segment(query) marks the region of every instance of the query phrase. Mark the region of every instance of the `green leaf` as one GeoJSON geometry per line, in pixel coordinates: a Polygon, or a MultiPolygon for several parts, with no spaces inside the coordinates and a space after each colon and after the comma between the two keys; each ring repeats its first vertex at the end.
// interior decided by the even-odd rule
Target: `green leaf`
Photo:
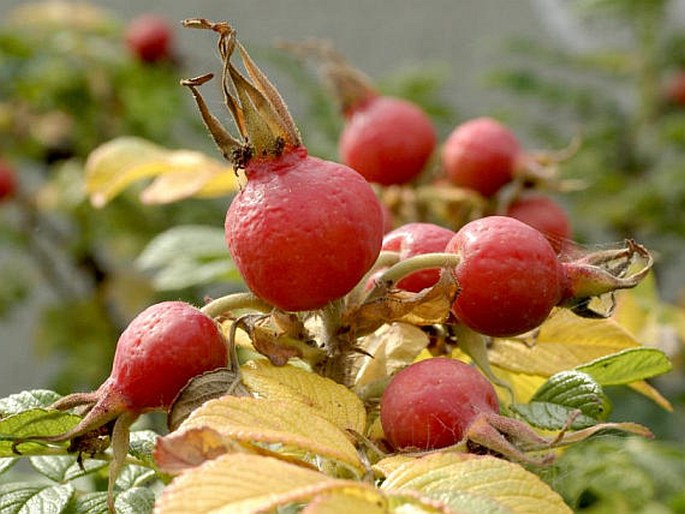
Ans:
{"type": "Polygon", "coordinates": [[[129,465],[122,470],[116,482],[116,487],[123,491],[136,487],[138,487],[146,484],[156,477],[155,471],[146,467],[134,465],[129,465]]]}
{"type": "Polygon", "coordinates": [[[5,458],[0,458],[0,475],[1,475],[7,471],[17,462],[21,459],[18,457],[3,457],[5,458]]]}
{"type": "Polygon", "coordinates": [[[129,453],[140,461],[145,465],[151,468],[155,468],[155,462],[152,453],[154,451],[158,435],[157,433],[151,430],[140,430],[131,432],[129,440],[129,453]]]}
{"type": "Polygon", "coordinates": [[[565,371],[556,374],[549,378],[537,391],[528,404],[512,405],[512,409],[534,426],[551,430],[560,429],[565,426],[574,412],[578,411],[582,413],[574,419],[571,428],[578,429],[591,426],[607,418],[610,412],[610,404],[600,385],[587,374],[577,371],[565,371]]]}
{"type": "Polygon", "coordinates": [[[124,491],[117,495],[115,501],[115,506],[117,514],[144,514],[151,513],[154,507],[155,497],[151,490],[143,487],[135,487],[124,491]]]}
{"type": "Polygon", "coordinates": [[[203,259],[221,257],[230,258],[226,246],[224,230],[213,226],[195,225],[185,225],[174,227],[158,235],[150,241],[137,260],[137,265],[144,270],[158,268],[172,263],[178,259],[180,255],[195,259],[203,259]]]}
{"type": "Polygon", "coordinates": [[[59,514],[65,512],[68,504],[74,492],[73,488],[69,485],[59,485],[53,486],[19,482],[0,485],[0,511],[4,514],[17,514],[34,513],[59,514]]]}
{"type": "Polygon", "coordinates": [[[25,391],[11,395],[0,400],[0,419],[10,415],[31,409],[42,408],[46,408],[62,397],[59,394],[49,390],[39,389],[37,390],[25,391]]]}
{"type": "Polygon", "coordinates": [[[672,369],[672,365],[666,354],[660,350],[652,348],[634,348],[621,351],[614,354],[599,358],[575,368],[589,375],[598,383],[602,385],[622,385],[654,377],[666,373],[672,369]]]}
{"type": "MultiPolygon", "coordinates": [[[[12,448],[14,441],[18,438],[23,438],[41,436],[52,436],[61,434],[73,428],[80,420],[79,416],[54,410],[38,409],[33,409],[21,412],[0,420],[0,457],[14,457],[18,455],[12,448]]],[[[36,442],[26,442],[19,445],[17,449],[23,454],[34,455],[46,454],[47,446],[36,442]]]]}
{"type": "Polygon", "coordinates": [[[107,497],[107,492],[94,492],[78,495],[71,504],[67,514],[108,514],[107,497]]]}
{"type": "Polygon", "coordinates": [[[160,234],[151,241],[138,258],[136,265],[144,271],[156,271],[152,281],[158,290],[168,290],[179,289],[220,280],[241,281],[240,276],[234,267],[226,247],[224,230],[214,227],[199,225],[185,225],[172,228],[160,234]]]}
{"type": "Polygon", "coordinates": [[[84,459],[83,464],[83,469],[78,465],[76,456],[66,455],[54,455],[52,456],[34,456],[29,459],[31,464],[36,471],[55,482],[61,483],[72,480],[91,473],[103,468],[108,464],[105,461],[92,459],[84,459]]]}

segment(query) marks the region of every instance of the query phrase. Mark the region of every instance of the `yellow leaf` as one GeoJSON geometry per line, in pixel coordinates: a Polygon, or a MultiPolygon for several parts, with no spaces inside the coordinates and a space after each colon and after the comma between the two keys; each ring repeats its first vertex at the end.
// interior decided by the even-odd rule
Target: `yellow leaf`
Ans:
{"type": "Polygon", "coordinates": [[[355,387],[359,389],[373,382],[384,379],[400,369],[413,362],[417,356],[428,344],[429,340],[426,333],[417,327],[403,323],[394,323],[389,325],[385,325],[372,334],[365,337],[360,343],[360,347],[374,358],[364,358],[355,381],[355,387]]]}
{"type": "Polygon", "coordinates": [[[365,488],[357,488],[338,490],[325,494],[320,495],[315,498],[302,510],[302,514],[348,514],[352,513],[375,514],[386,514],[391,512],[386,498],[378,491],[371,491],[365,488]]]}
{"type": "Polygon", "coordinates": [[[626,349],[641,346],[625,329],[610,319],[597,320],[579,317],[564,309],[560,309],[553,314],[541,327],[533,345],[525,344],[518,340],[495,339],[488,353],[492,364],[511,372],[548,377],[560,371],[571,369],[586,362],[626,349]]]}
{"type": "Polygon", "coordinates": [[[363,434],[366,427],[366,410],[360,398],[344,386],[332,380],[301,368],[289,365],[277,367],[265,361],[250,361],[241,368],[242,381],[252,392],[257,394],[261,397],[276,400],[299,401],[316,410],[317,414],[342,430],[350,429],[363,434]]]}
{"type": "Polygon", "coordinates": [[[331,478],[319,472],[304,468],[269,457],[239,453],[226,454],[189,471],[178,477],[163,490],[155,505],[155,514],[162,514],[250,514],[256,512],[271,512],[279,506],[304,502],[320,494],[339,490],[352,496],[375,498],[381,497],[371,486],[361,483],[331,478]]]}
{"type": "Polygon", "coordinates": [[[389,494],[405,490],[415,491],[424,496],[435,498],[446,503],[457,512],[461,506],[490,505],[489,511],[506,512],[517,514],[529,513],[564,514],[572,512],[559,495],[538,477],[517,464],[496,457],[440,452],[428,455],[399,466],[391,472],[380,487],[389,494]]]}
{"type": "Polygon", "coordinates": [[[667,399],[657,390],[646,381],[641,381],[629,384],[629,387],[653,401],[658,405],[671,413],[673,411],[673,407],[669,400],[667,399]]]}
{"type": "Polygon", "coordinates": [[[372,466],[373,471],[377,476],[386,477],[391,473],[401,466],[414,461],[418,457],[414,457],[404,454],[394,454],[382,459],[372,466]]]}
{"type": "Polygon", "coordinates": [[[160,203],[173,201],[200,194],[206,195],[206,187],[211,184],[213,195],[225,194],[237,190],[238,182],[230,167],[199,152],[186,150],[171,150],[142,139],[134,137],[120,137],[104,144],[97,148],[90,154],[85,166],[85,187],[93,205],[100,208],[133,183],[148,178],[159,176],[159,182],[155,182],[143,192],[143,201],[150,203],[160,203]],[[216,187],[219,176],[224,189],[216,187]]]}
{"type": "Polygon", "coordinates": [[[234,442],[267,445],[283,445],[283,453],[303,455],[314,454],[342,464],[360,474],[365,471],[355,448],[343,431],[319,415],[318,410],[308,406],[300,400],[284,397],[276,399],[260,399],[248,397],[225,396],[214,400],[210,400],[192,413],[180,426],[178,430],[167,435],[164,439],[171,444],[183,444],[183,432],[193,429],[206,429],[214,431],[226,440],[227,450],[234,442]]]}

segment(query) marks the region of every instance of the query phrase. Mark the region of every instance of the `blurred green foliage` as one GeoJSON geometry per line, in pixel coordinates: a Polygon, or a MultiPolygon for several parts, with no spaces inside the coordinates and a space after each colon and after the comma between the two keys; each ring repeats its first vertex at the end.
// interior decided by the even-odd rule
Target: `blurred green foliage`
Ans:
{"type": "Polygon", "coordinates": [[[683,293],[681,257],[685,244],[685,219],[682,215],[685,202],[685,106],[672,93],[672,80],[685,70],[685,29],[673,25],[669,17],[671,2],[664,0],[579,0],[565,3],[565,11],[558,15],[574,18],[574,24],[586,30],[576,35],[579,45],[555,46],[553,42],[542,45],[531,40],[509,41],[510,65],[490,75],[490,84],[509,92],[516,100],[507,116],[518,132],[546,148],[563,148],[577,134],[582,140],[579,151],[561,165],[564,178],[580,179],[586,187],[567,196],[578,240],[590,243],[632,237],[647,245],[657,256],[656,270],[664,292],[672,301],[683,293]],[[584,45],[584,38],[594,38],[591,45],[584,45]]]}
{"type": "MultiPolygon", "coordinates": [[[[84,190],[83,162],[97,146],[119,135],[136,135],[173,148],[182,139],[184,147],[195,134],[204,142],[204,135],[192,105],[179,82],[183,70],[173,59],[143,64],[124,44],[125,24],[110,12],[85,4],[55,3],[24,4],[4,19],[0,27],[0,157],[16,168],[21,188],[15,198],[0,205],[0,238],[3,250],[0,268],[7,279],[0,282],[0,316],[22,307],[36,288],[49,291],[49,300],[42,303],[35,327],[36,357],[60,363],[50,386],[63,393],[96,387],[108,375],[118,334],[141,308],[162,298],[146,273],[137,270],[132,264],[149,240],[166,229],[181,224],[213,224],[222,219],[226,201],[188,201],[166,206],[143,206],[131,190],[102,209],[92,208],[84,190]]],[[[199,288],[186,287],[173,292],[174,297],[198,301],[199,288]]],[[[3,341],[9,345],[26,342],[3,341]]]]}

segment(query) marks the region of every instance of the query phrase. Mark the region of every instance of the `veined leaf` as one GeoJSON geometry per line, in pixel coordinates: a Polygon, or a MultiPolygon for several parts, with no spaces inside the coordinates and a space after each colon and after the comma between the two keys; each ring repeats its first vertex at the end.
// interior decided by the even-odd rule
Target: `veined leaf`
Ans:
{"type": "Polygon", "coordinates": [[[641,347],[639,343],[626,331],[610,319],[597,320],[579,317],[561,308],[540,327],[540,331],[532,345],[528,345],[516,340],[502,339],[495,339],[489,353],[490,361],[498,367],[515,372],[548,377],[558,372],[574,368],[598,358],[631,348],[641,347]]]}
{"type": "Polygon", "coordinates": [[[0,511],[4,514],[43,513],[60,514],[66,511],[67,506],[74,492],[70,484],[53,486],[41,484],[20,482],[0,485],[0,511]]]}
{"type": "Polygon", "coordinates": [[[211,512],[224,512],[234,514],[247,514],[255,512],[271,512],[278,507],[298,502],[304,502],[323,493],[355,490],[355,496],[378,498],[378,492],[371,486],[364,483],[331,478],[319,472],[284,462],[274,458],[248,454],[225,454],[181,475],[165,488],[157,501],[155,510],[157,514],[196,514],[211,512]]]}
{"type": "Polygon", "coordinates": [[[251,391],[261,397],[276,400],[292,400],[299,401],[315,409],[318,415],[332,423],[342,430],[350,429],[362,434],[366,427],[366,410],[360,398],[344,386],[317,374],[294,366],[274,366],[265,361],[250,361],[241,368],[242,381],[251,391]]]}
{"type": "Polygon", "coordinates": [[[24,391],[19,393],[13,394],[0,400],[0,419],[26,410],[40,408],[47,408],[53,403],[61,397],[58,393],[48,390],[39,389],[39,390],[24,391]]]}
{"type": "MultiPolygon", "coordinates": [[[[149,488],[136,487],[122,491],[115,495],[115,507],[117,514],[148,514],[152,512],[155,500],[153,492],[149,488]]],[[[95,492],[91,493],[80,494],[75,498],[69,511],[69,514],[108,514],[107,497],[107,492],[95,492]]]]}
{"type": "Polygon", "coordinates": [[[317,496],[303,509],[301,514],[347,514],[352,513],[377,514],[388,514],[390,511],[387,499],[380,493],[364,489],[350,488],[348,489],[338,490],[317,496]]]}
{"type": "MultiPolygon", "coordinates": [[[[171,447],[179,452],[179,446],[184,444],[184,433],[192,429],[207,432],[207,436],[215,441],[217,433],[224,441],[227,450],[236,443],[263,445],[276,445],[289,455],[317,455],[343,464],[359,473],[364,473],[364,467],[359,458],[355,448],[342,430],[319,415],[318,410],[305,404],[301,400],[284,397],[277,399],[258,399],[254,398],[225,396],[221,398],[209,401],[192,413],[181,425],[178,430],[164,437],[162,446],[171,447]]],[[[216,444],[211,444],[212,454],[217,455],[216,444]]],[[[194,444],[193,449],[197,451],[198,445],[194,444]]]]}
{"type": "Polygon", "coordinates": [[[517,464],[496,457],[440,452],[410,461],[390,472],[380,488],[388,493],[398,491],[411,490],[447,503],[456,511],[475,512],[471,510],[474,505],[487,505],[496,506],[500,512],[521,513],[571,514],[571,510],[563,501],[561,497],[538,477],[517,464]]]}
{"type": "Polygon", "coordinates": [[[576,416],[570,428],[577,429],[588,427],[606,419],[610,412],[610,404],[601,387],[587,374],[576,371],[566,371],[555,374],[544,384],[539,389],[528,404],[512,404],[512,409],[534,426],[550,430],[560,429],[566,425],[570,416],[574,411],[579,410],[581,415],[576,416]]]}
{"type": "Polygon", "coordinates": [[[644,347],[625,350],[608,356],[599,358],[574,368],[588,374],[601,385],[620,385],[638,381],[664,374],[672,369],[672,365],[666,354],[657,349],[644,347]]]}
{"type": "Polygon", "coordinates": [[[226,194],[235,191],[238,187],[238,182],[233,173],[232,168],[199,152],[184,150],[170,150],[140,138],[132,137],[119,137],[100,146],[91,153],[85,165],[85,186],[94,206],[102,207],[129,186],[139,180],[164,175],[168,176],[162,182],[152,185],[150,189],[143,192],[143,200],[149,203],[160,203],[174,201],[200,194],[206,197],[205,185],[212,184],[210,192],[214,195],[226,194]],[[217,176],[222,176],[222,188],[217,186],[217,176]]]}
{"type": "Polygon", "coordinates": [[[34,456],[29,459],[31,464],[36,471],[55,482],[61,483],[69,481],[96,471],[105,467],[108,463],[102,460],[88,459],[84,459],[83,464],[83,469],[77,462],[76,456],[68,455],[52,455],[50,456],[34,456]]]}
{"type": "MultiPolygon", "coordinates": [[[[34,436],[49,436],[61,434],[74,427],[81,420],[79,416],[54,410],[38,409],[33,409],[21,412],[0,420],[0,457],[14,457],[18,455],[12,450],[13,443],[16,439],[34,436]]],[[[46,453],[46,446],[35,442],[27,442],[19,445],[17,449],[24,455],[40,455],[46,453]]]]}

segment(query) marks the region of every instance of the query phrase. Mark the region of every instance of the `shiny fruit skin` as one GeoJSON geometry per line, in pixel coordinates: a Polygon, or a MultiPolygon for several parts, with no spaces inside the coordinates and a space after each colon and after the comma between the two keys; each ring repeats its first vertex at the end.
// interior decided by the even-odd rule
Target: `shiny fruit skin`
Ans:
{"type": "Polygon", "coordinates": [[[445,251],[458,254],[462,260],[452,271],[460,289],[452,307],[452,312],[459,321],[476,332],[493,337],[512,337],[529,331],[539,326],[561,299],[563,284],[563,269],[552,247],[542,234],[528,225],[513,218],[504,216],[489,216],[472,221],[462,227],[446,246],[445,251]]]}
{"type": "Polygon", "coordinates": [[[350,111],[339,141],[339,151],[342,162],[356,170],[370,182],[383,185],[402,184],[409,182],[419,175],[428,161],[436,146],[436,132],[428,116],[417,105],[402,99],[383,96],[374,96],[350,111]]]}
{"type": "MultiPolygon", "coordinates": [[[[421,254],[443,252],[446,245],[455,234],[452,230],[430,223],[415,222],[403,225],[384,235],[382,250],[395,251],[400,254],[400,261],[421,254]]],[[[438,282],[440,275],[440,269],[427,269],[412,273],[398,282],[397,287],[406,291],[417,292],[434,285],[438,282]]]]}
{"type": "Polygon", "coordinates": [[[380,252],[384,221],[380,203],[368,182],[358,173],[347,166],[309,156],[303,146],[288,150],[279,157],[250,160],[246,167],[247,183],[234,199],[227,212],[225,224],[226,241],[235,264],[250,289],[258,296],[282,310],[297,311],[318,309],[349,292],[371,267],[380,252]]]}
{"type": "Polygon", "coordinates": [[[180,301],[167,301],[150,306],[135,317],[121,335],[117,343],[111,375],[100,389],[122,400],[128,411],[139,412],[169,408],[177,395],[190,379],[205,372],[226,366],[228,361],[227,347],[223,334],[215,321],[191,305],[180,301]]]}
{"type": "Polygon", "coordinates": [[[446,176],[454,185],[474,190],[486,197],[492,196],[513,179],[517,159],[521,150],[518,140],[511,130],[492,118],[482,117],[467,121],[456,127],[445,141],[442,150],[442,162],[446,176]]]}
{"type": "Polygon", "coordinates": [[[150,63],[160,61],[169,58],[171,53],[172,30],[168,23],[163,17],[151,13],[147,13],[134,18],[127,26],[125,32],[125,42],[130,51],[142,61],[150,63]]]}
{"type": "Polygon", "coordinates": [[[572,233],[571,221],[564,208],[551,198],[540,194],[532,194],[521,197],[510,204],[505,214],[527,224],[541,232],[548,240],[558,254],[562,251],[565,243],[570,240],[572,233]]]}
{"type": "Polygon", "coordinates": [[[474,419],[482,413],[499,413],[499,404],[494,388],[477,369],[458,360],[445,358],[430,358],[413,364],[397,373],[391,380],[383,394],[380,405],[380,417],[385,437],[393,448],[427,450],[441,448],[460,442],[474,419]]]}

